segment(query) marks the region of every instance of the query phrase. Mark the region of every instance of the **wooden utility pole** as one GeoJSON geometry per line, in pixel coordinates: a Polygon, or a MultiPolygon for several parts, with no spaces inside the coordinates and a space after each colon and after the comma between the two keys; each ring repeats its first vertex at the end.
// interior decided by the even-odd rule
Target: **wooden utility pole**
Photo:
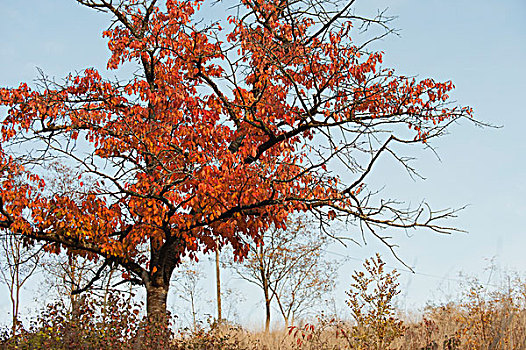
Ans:
{"type": "Polygon", "coordinates": [[[220,273],[219,256],[218,241],[216,241],[216,247],[215,251],[216,257],[216,282],[217,304],[217,323],[221,323],[222,321],[221,297],[221,290],[220,273]]]}

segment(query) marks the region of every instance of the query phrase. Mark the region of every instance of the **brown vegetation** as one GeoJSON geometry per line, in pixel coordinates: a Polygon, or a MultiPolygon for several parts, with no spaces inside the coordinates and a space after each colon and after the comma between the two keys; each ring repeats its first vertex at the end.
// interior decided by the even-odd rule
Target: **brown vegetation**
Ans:
{"type": "Polygon", "coordinates": [[[382,349],[454,350],[469,349],[526,349],[526,285],[520,278],[508,279],[507,286],[491,292],[475,280],[470,282],[461,301],[425,308],[419,321],[407,321],[394,307],[394,297],[399,293],[396,271],[386,271],[382,260],[377,256],[364,264],[365,272],[354,272],[352,286],[347,294],[353,320],[341,320],[321,313],[313,322],[294,326],[269,333],[249,331],[239,326],[221,322],[196,329],[175,331],[146,323],[140,314],[141,305],[132,303],[121,294],[113,293],[109,298],[84,297],[81,302],[80,313],[73,314],[61,303],[50,305],[37,317],[29,327],[13,337],[7,329],[0,344],[2,349],[110,349],[241,350],[293,350],[382,349]]]}

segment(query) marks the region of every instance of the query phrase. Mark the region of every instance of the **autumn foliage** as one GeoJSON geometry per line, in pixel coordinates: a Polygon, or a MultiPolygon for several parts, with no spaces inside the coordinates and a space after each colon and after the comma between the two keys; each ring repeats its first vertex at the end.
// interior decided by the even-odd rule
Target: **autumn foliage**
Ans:
{"type": "MultiPolygon", "coordinates": [[[[428,227],[436,231],[448,230],[434,220],[447,217],[450,213],[405,209],[390,201],[374,202],[366,185],[367,177],[382,154],[397,154],[392,145],[427,142],[440,135],[452,121],[471,114],[470,108],[450,106],[448,99],[453,83],[405,77],[382,65],[382,52],[369,52],[366,43],[352,41],[353,25],[368,20],[352,14],[352,3],[342,3],[338,10],[317,3],[280,0],[241,0],[227,20],[199,21],[211,4],[206,1],[129,1],[77,0],[82,5],[112,14],[116,23],[103,33],[112,54],[106,68],[117,71],[129,63],[140,69],[126,80],[107,79],[94,67],[66,77],[60,82],[43,77],[37,87],[21,86],[0,89],[0,105],[8,107],[1,118],[0,179],[0,226],[33,240],[46,242],[48,252],[63,250],[123,267],[126,279],[146,286],[150,315],[164,313],[171,274],[183,257],[230,243],[239,258],[247,253],[246,239],[256,239],[272,225],[282,227],[290,213],[309,210],[323,220],[346,217],[385,241],[378,230],[385,227],[408,228],[428,227]],[[58,160],[78,172],[76,195],[50,193],[43,176],[48,165],[58,160]]],[[[403,157],[395,157],[405,165],[403,157]]]]}

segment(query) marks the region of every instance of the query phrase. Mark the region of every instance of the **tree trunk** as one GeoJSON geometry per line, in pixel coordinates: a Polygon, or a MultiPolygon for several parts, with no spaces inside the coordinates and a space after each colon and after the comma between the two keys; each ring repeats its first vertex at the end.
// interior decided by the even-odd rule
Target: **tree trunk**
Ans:
{"type": "Polygon", "coordinates": [[[194,295],[192,292],[190,295],[191,308],[193,324],[193,331],[196,332],[197,332],[197,316],[195,306],[195,302],[194,295]]]}
{"type": "Polygon", "coordinates": [[[271,306],[270,304],[270,300],[268,296],[268,290],[265,290],[265,302],[266,310],[265,329],[265,333],[269,334],[270,320],[270,311],[271,306]]]}
{"type": "Polygon", "coordinates": [[[161,349],[160,344],[164,343],[167,335],[165,332],[169,324],[168,322],[166,302],[169,288],[169,284],[166,283],[156,284],[150,282],[145,284],[146,292],[146,303],[147,319],[150,324],[145,327],[140,328],[136,337],[132,344],[132,349],[136,350],[149,349],[161,349]]]}
{"type": "Polygon", "coordinates": [[[149,277],[143,280],[144,284],[146,288],[147,300],[146,306],[148,319],[151,321],[158,322],[168,325],[167,310],[167,297],[169,289],[171,277],[174,269],[180,261],[180,257],[176,254],[173,242],[160,245],[152,240],[150,242],[150,255],[151,253],[150,265],[151,271],[149,277]]]}
{"type": "Polygon", "coordinates": [[[20,280],[20,267],[19,262],[14,266],[16,273],[14,289],[15,287],[15,295],[14,300],[12,297],[13,309],[12,327],[13,337],[14,335],[15,337],[18,326],[18,316],[19,312],[20,296],[20,291],[21,287],[20,280]]]}
{"type": "Polygon", "coordinates": [[[13,338],[16,334],[18,321],[17,315],[18,317],[18,302],[14,302],[13,301],[12,310],[12,334],[13,338]],[[14,304],[16,303],[16,305],[14,304]]]}
{"type": "Polygon", "coordinates": [[[260,245],[260,271],[263,288],[265,303],[266,312],[265,323],[265,333],[269,333],[270,322],[271,304],[271,299],[269,293],[269,286],[265,266],[263,262],[264,261],[263,256],[263,247],[264,246],[260,245]]]}
{"type": "Polygon", "coordinates": [[[167,305],[166,305],[169,286],[168,284],[155,285],[151,284],[152,285],[146,286],[147,300],[147,315],[150,321],[162,321],[166,317],[167,305]]]}

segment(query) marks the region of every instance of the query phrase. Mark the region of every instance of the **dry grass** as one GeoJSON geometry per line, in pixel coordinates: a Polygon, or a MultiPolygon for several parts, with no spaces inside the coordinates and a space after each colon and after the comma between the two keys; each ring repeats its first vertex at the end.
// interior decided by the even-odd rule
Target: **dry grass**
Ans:
{"type": "Polygon", "coordinates": [[[490,290],[482,286],[476,280],[469,282],[460,301],[428,307],[422,311],[416,321],[400,315],[393,305],[394,298],[399,293],[396,272],[387,272],[379,256],[364,264],[365,272],[355,272],[347,302],[354,319],[350,321],[340,320],[323,314],[308,323],[269,333],[250,331],[240,326],[227,324],[213,325],[194,332],[180,331],[175,333],[150,327],[137,316],[137,305],[128,305],[117,294],[109,299],[110,303],[104,306],[105,313],[93,312],[99,305],[94,301],[86,299],[79,317],[75,318],[62,306],[54,304],[37,316],[29,329],[20,331],[16,337],[11,336],[8,329],[3,337],[0,333],[0,349],[60,349],[93,350],[108,349],[152,350],[159,349],[188,350],[327,350],[350,349],[377,350],[391,349],[428,350],[461,350],[465,349],[498,350],[526,349],[526,284],[520,278],[508,279],[505,287],[490,290]]]}
{"type": "MultiPolygon", "coordinates": [[[[493,349],[497,350],[526,349],[526,310],[512,307],[503,300],[495,300],[491,303],[485,304],[483,309],[474,309],[474,305],[464,304],[465,305],[453,304],[428,308],[420,322],[404,322],[404,332],[389,344],[384,345],[383,349],[453,350],[474,349],[493,349]]],[[[209,349],[248,350],[322,350],[357,349],[380,349],[374,345],[361,343],[351,335],[357,331],[365,332],[369,330],[359,330],[352,323],[326,318],[320,318],[316,322],[288,330],[276,330],[267,335],[263,332],[250,332],[238,327],[223,326],[222,328],[188,336],[179,342],[180,349],[204,350],[209,349]]]]}
{"type": "Polygon", "coordinates": [[[526,285],[521,278],[506,278],[506,285],[499,288],[488,289],[473,279],[466,279],[467,285],[459,301],[441,305],[429,306],[420,313],[416,321],[402,315],[393,307],[395,297],[399,293],[397,280],[398,274],[394,271],[386,271],[383,261],[378,256],[365,262],[363,272],[355,272],[347,302],[353,317],[352,321],[339,320],[322,314],[310,323],[274,331],[269,334],[261,332],[250,332],[240,327],[224,325],[194,334],[181,335],[178,342],[179,349],[285,350],[327,350],[348,349],[381,350],[385,349],[432,350],[462,350],[466,349],[499,350],[526,349],[526,285]]]}

